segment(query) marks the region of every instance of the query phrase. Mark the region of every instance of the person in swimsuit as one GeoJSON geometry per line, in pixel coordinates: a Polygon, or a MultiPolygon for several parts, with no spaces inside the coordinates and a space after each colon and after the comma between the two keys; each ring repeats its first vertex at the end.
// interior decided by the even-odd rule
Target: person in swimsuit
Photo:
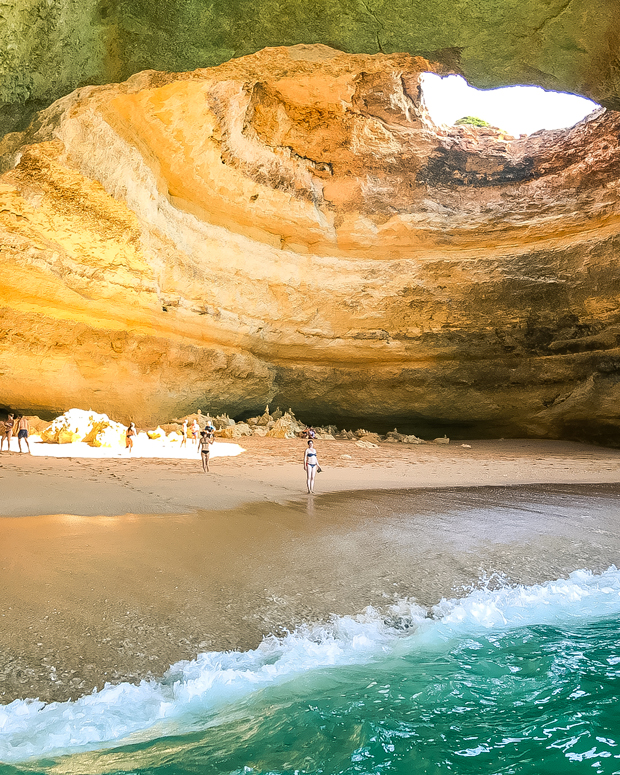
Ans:
{"type": "Polygon", "coordinates": [[[201,432],[200,438],[198,444],[198,448],[201,453],[201,457],[203,472],[209,472],[209,459],[210,447],[212,442],[212,438],[206,430],[201,432]]]}
{"type": "Polygon", "coordinates": [[[199,438],[199,435],[200,427],[196,419],[192,422],[191,428],[192,438],[195,440],[199,438]]]}
{"type": "Polygon", "coordinates": [[[135,424],[132,421],[126,431],[126,447],[129,451],[130,455],[133,448],[133,440],[137,433],[135,424]]]}
{"type": "Polygon", "coordinates": [[[19,452],[22,453],[22,440],[25,441],[26,446],[29,454],[31,452],[30,450],[28,438],[29,432],[29,424],[27,418],[22,415],[18,415],[17,422],[18,433],[17,436],[18,440],[19,452]]]}
{"type": "Polygon", "coordinates": [[[187,418],[183,421],[181,435],[182,435],[181,448],[186,446],[187,442],[188,424],[187,418]]]}
{"type": "Polygon", "coordinates": [[[14,414],[9,414],[5,422],[0,422],[0,451],[1,453],[4,444],[4,440],[7,439],[7,451],[11,452],[10,451],[10,442],[13,434],[14,418],[14,414]]]}
{"type": "Polygon", "coordinates": [[[318,467],[318,460],[316,451],[314,448],[314,443],[311,438],[307,443],[307,447],[304,453],[304,469],[306,470],[307,478],[307,484],[308,494],[314,494],[314,482],[318,467]]]}

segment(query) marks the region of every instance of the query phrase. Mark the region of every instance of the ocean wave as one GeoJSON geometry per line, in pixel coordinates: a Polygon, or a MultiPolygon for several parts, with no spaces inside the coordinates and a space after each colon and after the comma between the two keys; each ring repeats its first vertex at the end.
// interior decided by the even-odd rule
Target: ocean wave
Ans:
{"type": "Polygon", "coordinates": [[[620,571],[613,566],[600,575],[579,569],[566,578],[531,586],[503,586],[497,589],[477,588],[461,599],[443,600],[428,611],[409,601],[402,601],[381,613],[371,608],[357,616],[336,617],[324,624],[301,628],[281,638],[267,637],[257,649],[245,652],[209,652],[173,665],[159,681],[106,685],[103,689],[70,702],[45,704],[37,700],[18,700],[0,707],[0,762],[11,763],[110,747],[179,733],[200,725],[224,707],[256,691],[320,668],[370,663],[397,649],[436,648],[478,632],[539,625],[566,626],[620,613],[620,571]]]}

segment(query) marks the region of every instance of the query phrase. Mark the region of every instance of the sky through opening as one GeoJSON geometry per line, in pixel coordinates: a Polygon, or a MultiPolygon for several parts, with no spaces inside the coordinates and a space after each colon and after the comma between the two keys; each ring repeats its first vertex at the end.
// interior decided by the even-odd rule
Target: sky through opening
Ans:
{"type": "Polygon", "coordinates": [[[433,121],[439,125],[452,125],[458,119],[468,116],[477,117],[515,136],[532,133],[542,129],[555,129],[571,127],[593,111],[599,108],[597,104],[583,97],[565,93],[547,91],[535,86],[515,86],[483,91],[474,89],[460,75],[440,76],[426,72],[422,77],[422,86],[425,102],[433,121]]]}

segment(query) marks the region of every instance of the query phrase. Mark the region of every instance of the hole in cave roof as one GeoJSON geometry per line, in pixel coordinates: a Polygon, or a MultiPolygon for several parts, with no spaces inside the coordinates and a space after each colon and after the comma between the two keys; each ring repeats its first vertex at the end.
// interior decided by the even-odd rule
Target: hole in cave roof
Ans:
{"type": "Polygon", "coordinates": [[[572,94],[548,91],[536,86],[512,86],[489,90],[479,90],[472,87],[459,75],[440,76],[426,72],[422,77],[422,89],[426,107],[433,122],[437,125],[453,125],[460,119],[479,119],[516,137],[523,134],[531,134],[540,130],[551,130],[571,127],[601,107],[587,98],[572,94]]]}

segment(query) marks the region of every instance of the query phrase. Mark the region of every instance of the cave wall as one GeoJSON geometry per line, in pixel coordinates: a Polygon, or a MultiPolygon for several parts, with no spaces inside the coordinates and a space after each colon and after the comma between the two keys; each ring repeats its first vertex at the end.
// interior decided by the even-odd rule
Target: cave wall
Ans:
{"type": "Polygon", "coordinates": [[[5,173],[0,177],[1,312],[0,389],[4,404],[46,411],[77,405],[148,423],[194,408],[236,413],[275,402],[307,416],[357,417],[385,425],[406,422],[412,430],[442,426],[452,434],[571,437],[617,444],[620,427],[620,180],[620,113],[604,110],[573,128],[514,139],[498,131],[463,127],[441,130],[428,121],[419,91],[420,74],[444,66],[407,55],[347,55],[319,45],[266,50],[211,68],[181,74],[143,72],[121,84],[80,89],[43,111],[25,134],[7,136],[0,146],[5,173]]]}
{"type": "Polygon", "coordinates": [[[607,107],[620,108],[620,5],[614,0],[422,0],[413,4],[410,0],[231,0],[59,0],[13,0],[0,3],[0,134],[24,129],[35,111],[82,85],[121,81],[144,69],[182,71],[215,65],[269,46],[322,43],[346,52],[422,54],[463,73],[475,86],[489,87],[519,83],[538,84],[546,88],[580,93],[607,107]]]}

